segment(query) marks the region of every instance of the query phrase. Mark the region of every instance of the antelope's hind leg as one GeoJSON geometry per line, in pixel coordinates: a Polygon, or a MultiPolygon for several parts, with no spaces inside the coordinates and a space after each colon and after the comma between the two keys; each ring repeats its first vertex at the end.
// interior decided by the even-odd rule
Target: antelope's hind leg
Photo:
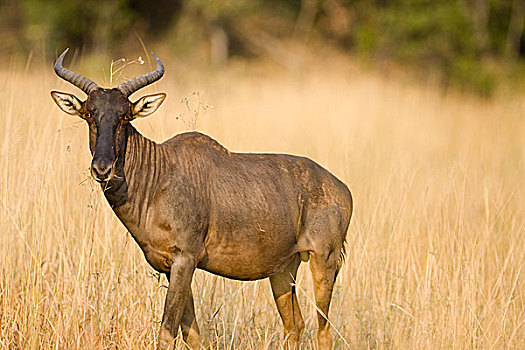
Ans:
{"type": "Polygon", "coordinates": [[[181,322],[181,326],[183,338],[184,342],[193,350],[201,349],[202,345],[200,341],[200,334],[195,314],[193,297],[191,289],[187,299],[186,304],[184,311],[181,322]]]}
{"type": "Polygon", "coordinates": [[[299,340],[304,328],[304,321],[302,317],[297,298],[295,288],[292,284],[295,283],[296,274],[301,261],[299,255],[295,255],[292,261],[288,264],[284,270],[270,277],[270,281],[275,301],[280,315],[282,319],[284,328],[285,346],[285,350],[299,350],[299,340]]]}
{"type": "Polygon", "coordinates": [[[319,208],[309,219],[306,225],[306,230],[305,235],[309,238],[312,243],[312,248],[310,251],[310,261],[309,263],[312,275],[316,305],[318,309],[317,315],[318,321],[318,332],[317,337],[319,350],[325,350],[332,349],[332,342],[329,330],[329,309],[333,290],[342,260],[343,246],[349,222],[349,216],[343,216],[338,208],[328,207],[324,208],[319,208]]]}
{"type": "Polygon", "coordinates": [[[318,322],[318,348],[321,350],[325,350],[332,349],[332,342],[329,330],[329,323],[327,319],[334,285],[335,283],[337,272],[337,261],[333,253],[328,256],[315,253],[311,255],[310,264],[310,268],[312,272],[315,298],[317,307],[323,313],[317,312],[318,322]]]}

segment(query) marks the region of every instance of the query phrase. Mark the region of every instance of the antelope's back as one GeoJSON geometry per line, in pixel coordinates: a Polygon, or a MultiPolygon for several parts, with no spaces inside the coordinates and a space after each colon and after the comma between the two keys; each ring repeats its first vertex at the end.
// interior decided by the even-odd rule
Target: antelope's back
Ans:
{"type": "Polygon", "coordinates": [[[269,215],[274,218],[280,217],[285,221],[291,219],[282,216],[291,209],[299,209],[299,205],[312,204],[336,204],[340,206],[351,206],[351,195],[348,187],[328,171],[315,162],[305,157],[283,154],[237,153],[229,151],[209,136],[196,132],[189,132],[177,135],[164,144],[170,148],[177,170],[186,172],[191,182],[205,195],[215,210],[226,211],[241,211],[241,215],[246,218],[256,214],[257,218],[269,215]]]}

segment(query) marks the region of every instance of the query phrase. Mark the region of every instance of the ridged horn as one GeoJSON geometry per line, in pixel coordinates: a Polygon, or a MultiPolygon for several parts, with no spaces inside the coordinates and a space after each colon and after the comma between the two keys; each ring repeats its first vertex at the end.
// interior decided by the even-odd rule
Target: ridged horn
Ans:
{"type": "Polygon", "coordinates": [[[68,47],[58,58],[56,61],[54,68],[55,71],[58,76],[74,85],[79,88],[87,94],[94,90],[100,88],[97,84],[91,80],[69,70],[63,67],[63,60],[69,49],[68,47]]]}
{"type": "Polygon", "coordinates": [[[149,73],[138,77],[133,78],[121,84],[117,87],[127,98],[133,93],[138,90],[158,80],[163,76],[164,72],[164,66],[161,60],[152,52],[152,54],[156,60],[157,63],[155,71],[149,73]]]}

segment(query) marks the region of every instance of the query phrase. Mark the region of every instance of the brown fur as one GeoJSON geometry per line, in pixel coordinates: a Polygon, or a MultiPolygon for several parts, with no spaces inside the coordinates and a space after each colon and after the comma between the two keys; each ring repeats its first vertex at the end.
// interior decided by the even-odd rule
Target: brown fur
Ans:
{"type": "MultiPolygon", "coordinates": [[[[89,124],[94,174],[101,183],[104,193],[115,213],[142,249],[146,259],[153,268],[166,274],[170,281],[159,338],[160,349],[173,343],[180,325],[185,341],[194,349],[200,347],[199,333],[194,311],[191,284],[193,273],[198,268],[233,279],[252,280],[269,277],[279,313],[282,317],[287,347],[297,349],[304,324],[293,285],[296,273],[301,261],[310,260],[317,306],[327,316],[334,283],[343,258],[345,237],[352,213],[352,197],[347,187],[325,169],[307,158],[281,154],[254,154],[230,152],[210,137],[196,132],[180,134],[161,144],[157,144],[138,133],[130,123],[133,104],[116,89],[99,89],[89,94],[79,113],[89,124]]],[[[331,343],[327,320],[319,312],[319,349],[330,349],[331,343]]]]}

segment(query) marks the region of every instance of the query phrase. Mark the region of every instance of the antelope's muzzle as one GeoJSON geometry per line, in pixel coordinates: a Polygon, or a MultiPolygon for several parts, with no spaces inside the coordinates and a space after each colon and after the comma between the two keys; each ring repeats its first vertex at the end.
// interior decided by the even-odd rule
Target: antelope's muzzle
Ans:
{"type": "Polygon", "coordinates": [[[99,182],[105,182],[111,180],[115,173],[115,166],[116,160],[106,159],[93,159],[91,166],[91,173],[94,179],[99,182]]]}

